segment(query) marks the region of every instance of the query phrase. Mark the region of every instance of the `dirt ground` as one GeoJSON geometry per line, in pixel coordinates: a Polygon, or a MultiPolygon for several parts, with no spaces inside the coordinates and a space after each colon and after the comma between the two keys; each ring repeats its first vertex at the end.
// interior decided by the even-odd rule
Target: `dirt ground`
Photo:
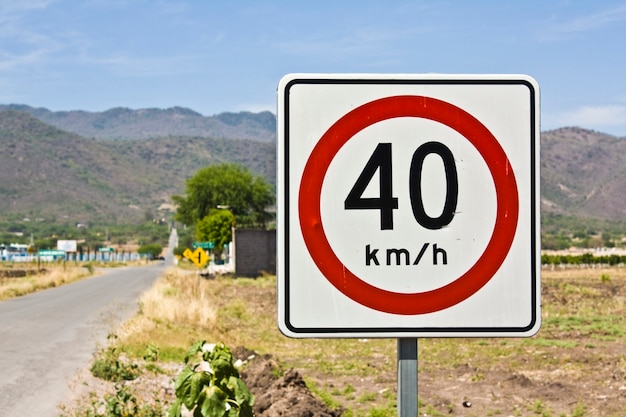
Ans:
{"type": "Polygon", "coordinates": [[[470,365],[460,366],[448,372],[425,373],[420,376],[420,397],[437,407],[437,410],[448,410],[448,415],[461,416],[484,416],[493,415],[516,416],[596,416],[601,417],[626,415],[626,377],[623,360],[623,351],[618,352],[612,349],[596,351],[594,356],[598,355],[604,359],[594,359],[588,358],[584,349],[571,357],[572,361],[588,362],[588,373],[584,375],[575,375],[566,368],[515,372],[507,371],[506,366],[483,369],[470,365]]]}
{"type": "MultiPolygon", "coordinates": [[[[512,373],[506,370],[506,365],[489,369],[482,369],[469,364],[446,370],[422,372],[418,375],[420,400],[426,404],[421,406],[419,416],[565,416],[569,417],[596,416],[601,417],[626,415],[626,369],[624,365],[624,345],[618,352],[613,349],[594,351],[593,361],[584,349],[570,360],[587,362],[589,372],[584,375],[573,375],[566,369],[548,369],[541,371],[512,373]]],[[[306,387],[302,373],[290,368],[279,378],[274,371],[279,366],[270,355],[257,356],[241,347],[234,350],[235,356],[248,361],[241,377],[255,397],[254,411],[257,417],[338,417],[344,415],[345,410],[329,408],[306,387]]],[[[146,398],[157,394],[166,404],[168,399],[173,402],[173,375],[178,372],[178,368],[171,368],[167,375],[163,374],[157,377],[146,375],[128,383],[138,395],[143,394],[146,398]]],[[[375,378],[356,380],[352,378],[348,381],[358,391],[362,389],[370,390],[377,385],[379,390],[395,389],[396,374],[390,370],[386,375],[379,375],[375,378]]],[[[79,388],[86,392],[111,390],[112,386],[85,374],[79,388]]],[[[308,376],[323,383],[324,374],[308,376]]],[[[333,381],[339,387],[343,381],[333,381]]]]}
{"type": "MultiPolygon", "coordinates": [[[[254,411],[256,416],[261,417],[299,416],[306,417],[337,417],[341,416],[341,411],[331,410],[308,390],[301,374],[297,371],[290,369],[280,378],[274,377],[273,369],[278,369],[278,365],[270,355],[252,358],[241,375],[243,380],[255,397],[254,411]]],[[[247,354],[242,354],[242,348],[237,348],[233,354],[241,360],[251,357],[247,354]]]]}
{"type": "MultiPolygon", "coordinates": [[[[541,290],[545,313],[555,314],[562,308],[571,320],[584,319],[584,323],[564,321],[563,326],[545,324],[537,336],[531,339],[437,340],[420,340],[418,387],[420,403],[419,416],[447,416],[482,417],[486,416],[597,417],[626,417],[626,325],[626,270],[622,272],[610,271],[611,281],[601,282],[599,271],[591,278],[554,278],[541,290]],[[592,307],[599,310],[596,317],[578,316],[570,312],[592,307]],[[606,315],[615,317],[614,328],[598,327],[607,324],[606,315]],[[610,313],[600,311],[611,300],[610,313]]],[[[286,369],[282,376],[278,378],[279,359],[268,355],[259,355],[242,347],[233,348],[233,356],[246,361],[241,377],[255,396],[255,416],[308,417],[344,416],[367,417],[396,416],[396,409],[379,405],[394,402],[397,383],[395,351],[388,355],[372,355],[363,359],[372,371],[364,377],[330,375],[325,369],[286,369]],[[354,391],[350,396],[338,396],[338,405],[331,409],[306,387],[303,378],[327,392],[340,392],[349,385],[354,391]],[[372,399],[360,401],[367,393],[376,393],[372,399]]],[[[147,397],[156,395],[166,403],[173,400],[173,378],[179,371],[173,367],[167,373],[156,376],[145,375],[129,383],[138,392],[144,392],[147,397]]],[[[238,295],[246,299],[272,300],[276,293],[254,294],[245,291],[259,291],[252,286],[237,287],[238,295]]],[[[92,378],[81,386],[83,391],[93,391],[95,385],[102,384],[92,378]]],[[[265,304],[264,310],[272,310],[265,304]]]]}
{"type": "MultiPolygon", "coordinates": [[[[568,274],[546,275],[542,293],[544,316],[563,314],[568,317],[563,326],[549,323],[550,317],[544,317],[544,325],[537,336],[530,339],[436,340],[420,340],[418,384],[420,416],[482,416],[603,417],[626,417],[626,320],[626,278],[621,270],[581,271],[568,274]],[[443,352],[454,359],[441,361],[439,343],[449,348],[477,352],[476,358],[464,352],[443,352]],[[613,328],[609,327],[610,316],[616,316],[613,328]],[[483,346],[489,357],[479,357],[483,346]],[[603,282],[601,276],[612,277],[603,282]]],[[[268,398],[280,399],[275,406],[278,414],[256,414],[276,416],[312,416],[341,415],[342,410],[330,411],[321,402],[307,399],[309,414],[290,402],[297,398],[311,398],[305,388],[289,378],[293,375],[306,373],[306,379],[327,390],[338,390],[349,385],[354,387],[356,399],[363,393],[374,392],[378,394],[369,408],[352,400],[344,414],[370,416],[388,415],[371,411],[378,404],[388,401],[385,392],[393,391],[394,397],[397,386],[397,365],[387,357],[374,356],[363,358],[373,371],[369,377],[330,377],[322,370],[316,371],[297,369],[288,373],[286,379],[259,386],[263,405],[268,398]]],[[[251,362],[245,376],[251,381],[263,381],[263,368],[269,366],[262,357],[260,362],[251,362]]]]}
{"type": "MultiPolygon", "coordinates": [[[[341,410],[331,410],[318,398],[309,391],[301,374],[292,368],[279,377],[275,371],[280,365],[269,355],[260,356],[244,347],[239,347],[233,350],[233,356],[246,362],[245,367],[240,376],[255,398],[254,411],[256,417],[341,417],[341,410]]],[[[83,410],[90,409],[95,399],[103,404],[105,395],[114,394],[115,384],[94,377],[88,370],[83,370],[70,385],[72,396],[66,403],[59,405],[61,416],[87,416],[83,410]]],[[[159,374],[145,372],[137,379],[123,382],[139,400],[140,403],[151,403],[156,396],[166,410],[175,399],[174,392],[174,378],[182,368],[182,364],[165,366],[159,374]]],[[[99,413],[103,413],[104,406],[100,405],[99,413]]]]}
{"type": "MultiPolygon", "coordinates": [[[[624,362],[624,346],[607,349],[595,350],[592,357],[583,349],[569,360],[586,362],[589,371],[584,375],[575,375],[566,368],[526,372],[509,372],[505,364],[487,369],[468,364],[447,370],[419,372],[419,397],[426,405],[420,406],[420,416],[565,416],[569,417],[596,416],[601,417],[626,415],[626,368],[624,362]]],[[[256,417],[339,417],[345,413],[342,409],[331,409],[307,389],[300,370],[288,369],[280,379],[273,370],[279,366],[270,355],[250,357],[251,353],[239,347],[234,354],[248,361],[241,377],[255,397],[254,409],[256,417]]],[[[127,382],[137,394],[148,398],[157,394],[163,402],[173,401],[173,378],[179,369],[175,366],[166,374],[155,376],[145,374],[136,380],[127,382]]],[[[375,378],[335,380],[334,385],[351,384],[356,391],[377,389],[381,392],[390,388],[395,390],[396,374],[391,370],[375,378]]],[[[78,387],[85,392],[110,392],[113,386],[86,374],[78,387]]],[[[323,385],[325,377],[322,373],[308,376],[323,385]]]]}

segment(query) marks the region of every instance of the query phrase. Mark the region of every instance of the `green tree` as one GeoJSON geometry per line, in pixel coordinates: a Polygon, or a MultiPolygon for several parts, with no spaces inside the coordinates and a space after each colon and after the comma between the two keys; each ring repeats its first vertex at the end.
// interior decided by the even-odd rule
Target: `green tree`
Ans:
{"type": "Polygon", "coordinates": [[[163,249],[162,245],[156,244],[147,244],[142,246],[137,249],[137,253],[142,254],[146,254],[151,256],[151,259],[154,259],[158,257],[161,253],[163,249]]]}
{"type": "Polygon", "coordinates": [[[186,181],[185,195],[175,195],[171,198],[177,205],[175,219],[188,226],[194,225],[210,214],[211,210],[220,207],[227,207],[235,217],[237,224],[249,226],[256,225],[264,225],[271,218],[264,208],[274,203],[274,195],[272,187],[263,177],[254,175],[245,167],[231,163],[212,165],[201,169],[192,177],[186,181]]]}
{"type": "Polygon", "coordinates": [[[235,217],[229,210],[217,209],[212,209],[210,213],[197,223],[196,228],[196,233],[198,241],[210,241],[214,242],[214,250],[215,256],[219,259],[223,250],[223,246],[231,241],[232,241],[232,227],[235,221],[235,217]]]}
{"type": "Polygon", "coordinates": [[[593,264],[594,262],[594,258],[593,254],[589,253],[583,253],[585,254],[581,255],[581,262],[584,264],[593,264]]]}

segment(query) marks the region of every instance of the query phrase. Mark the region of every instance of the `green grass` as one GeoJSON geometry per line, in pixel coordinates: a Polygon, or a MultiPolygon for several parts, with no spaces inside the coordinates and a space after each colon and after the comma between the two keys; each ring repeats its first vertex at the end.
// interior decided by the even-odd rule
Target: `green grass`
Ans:
{"type": "Polygon", "coordinates": [[[329,408],[334,409],[339,409],[341,405],[340,401],[336,400],[336,395],[333,395],[332,390],[324,389],[320,388],[315,381],[305,378],[306,385],[309,390],[317,395],[329,408]]]}
{"type": "MultiPolygon", "coordinates": [[[[345,408],[344,417],[392,416],[396,414],[396,369],[397,341],[393,339],[289,339],[280,334],[276,326],[275,293],[276,277],[264,276],[257,279],[220,278],[208,281],[202,280],[195,296],[206,295],[206,305],[216,309],[217,315],[215,323],[170,321],[157,317],[144,317],[148,324],[143,329],[121,338],[123,349],[129,355],[141,356],[149,343],[157,345],[161,360],[180,361],[189,345],[195,340],[221,341],[232,347],[243,346],[261,353],[271,353],[285,369],[293,368],[301,371],[310,389],[331,408],[345,408]]],[[[529,338],[479,338],[471,339],[437,338],[419,340],[419,373],[436,374],[451,380],[465,374],[467,384],[481,384],[488,380],[491,370],[507,371],[511,373],[546,374],[563,371],[568,377],[582,381],[589,371],[589,358],[579,353],[587,350],[597,361],[614,360],[595,352],[612,343],[623,343],[626,337],[626,314],[622,292],[626,271],[612,270],[610,280],[601,280],[602,271],[569,271],[543,274],[543,327],[536,336],[529,338]]],[[[529,397],[527,405],[513,408],[491,407],[488,415],[550,416],[583,417],[588,407],[582,404],[568,405],[566,410],[556,408],[546,399],[529,397]]],[[[450,415],[452,404],[423,399],[419,413],[431,416],[450,415]]],[[[183,297],[185,288],[174,285],[165,291],[167,297],[183,297]]],[[[468,415],[479,416],[472,408],[468,415]]]]}
{"type": "Polygon", "coordinates": [[[604,315],[566,316],[549,317],[545,320],[544,325],[561,333],[565,333],[582,336],[589,336],[599,340],[614,340],[626,338],[626,317],[621,315],[609,314],[604,315]]]}

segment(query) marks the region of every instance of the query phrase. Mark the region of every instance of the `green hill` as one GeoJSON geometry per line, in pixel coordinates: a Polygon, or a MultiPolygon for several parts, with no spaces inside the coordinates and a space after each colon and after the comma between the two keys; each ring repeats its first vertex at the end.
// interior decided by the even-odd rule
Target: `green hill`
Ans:
{"type": "MultiPolygon", "coordinates": [[[[76,112],[52,112],[27,106],[0,106],[0,219],[42,218],[80,222],[95,220],[122,222],[142,218],[146,212],[171,203],[170,196],[184,192],[184,181],[202,167],[219,162],[235,162],[250,168],[255,174],[262,175],[271,183],[276,182],[275,116],[270,113],[224,113],[208,118],[184,108],[131,110],[119,108],[100,113],[76,112]],[[209,123],[229,128],[212,137],[205,128],[209,123]],[[76,130],[73,134],[43,121],[50,120],[76,130]],[[197,124],[198,134],[189,134],[193,119],[197,124]],[[88,138],[75,132],[88,127],[88,138]],[[245,139],[253,135],[260,140],[245,139]],[[264,132],[255,136],[250,131],[264,132]],[[111,140],[119,136],[127,140],[111,140]],[[98,128],[101,135],[93,134],[98,128]]],[[[541,132],[541,197],[542,223],[555,233],[560,229],[576,230],[615,228],[626,231],[626,139],[580,128],[570,127],[541,132]]]]}
{"type": "Polygon", "coordinates": [[[617,221],[626,221],[626,139],[579,128],[562,128],[555,130],[543,132],[541,136],[541,188],[542,212],[589,218],[596,218],[617,221]]]}
{"type": "Polygon", "coordinates": [[[198,137],[170,137],[125,141],[87,139],[76,134],[66,132],[45,123],[24,112],[13,110],[0,111],[0,220],[25,218],[77,222],[100,220],[120,222],[131,222],[141,218],[147,210],[156,210],[163,204],[171,203],[170,196],[184,191],[184,182],[200,168],[213,163],[236,162],[248,167],[257,174],[264,175],[273,183],[275,167],[275,144],[266,142],[198,137]]]}

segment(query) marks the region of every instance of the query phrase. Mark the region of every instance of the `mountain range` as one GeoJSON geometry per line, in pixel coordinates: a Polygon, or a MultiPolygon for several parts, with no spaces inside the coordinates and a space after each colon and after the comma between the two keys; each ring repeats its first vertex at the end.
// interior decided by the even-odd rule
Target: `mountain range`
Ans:
{"type": "MultiPolygon", "coordinates": [[[[116,108],[101,112],[70,111],[58,112],[22,105],[0,105],[0,220],[30,218],[74,222],[96,220],[122,222],[140,219],[147,210],[153,211],[171,204],[171,195],[184,193],[185,180],[202,167],[219,162],[233,162],[241,164],[275,184],[276,152],[276,118],[271,112],[222,113],[214,116],[203,116],[193,110],[182,108],[133,110],[124,108],[116,108]]],[[[619,221],[626,220],[626,139],[578,127],[565,127],[541,133],[541,211],[546,214],[619,221]]]]}
{"type": "Polygon", "coordinates": [[[236,139],[244,139],[267,142],[276,140],[276,117],[269,111],[258,113],[242,112],[238,113],[226,112],[213,116],[204,116],[190,109],[179,107],[164,109],[151,108],[134,110],[121,107],[113,108],[103,112],[71,111],[60,111],[54,112],[44,108],[35,108],[25,105],[0,105],[0,110],[15,110],[25,112],[42,121],[58,128],[87,138],[106,139],[140,139],[169,136],[194,136],[236,139]]]}
{"type": "Polygon", "coordinates": [[[589,218],[596,218],[614,221],[626,221],[626,138],[620,138],[594,131],[575,127],[567,127],[541,133],[541,202],[542,212],[589,218]]]}
{"type": "MultiPolygon", "coordinates": [[[[211,118],[197,136],[177,134],[174,128],[163,128],[161,137],[134,138],[138,126],[148,125],[141,111],[131,111],[136,117],[130,117],[128,111],[120,121],[113,111],[97,114],[104,126],[111,126],[115,134],[103,128],[98,137],[86,137],[74,132],[63,130],[32,115],[42,113],[60,123],[71,120],[71,126],[87,126],[98,117],[85,112],[73,112],[71,117],[37,109],[9,106],[0,112],[0,220],[29,218],[73,222],[99,221],[132,222],[143,218],[146,213],[171,204],[171,195],[184,193],[185,180],[207,165],[223,162],[234,162],[248,167],[254,174],[263,176],[273,183],[275,176],[275,120],[268,122],[266,113],[223,114],[219,116],[231,121],[232,135],[227,138],[206,127],[219,124],[211,118]],[[250,125],[256,128],[255,141],[244,137],[251,131],[250,125]]],[[[192,111],[178,109],[171,111],[154,112],[156,125],[165,126],[173,115],[192,111]]],[[[201,125],[193,116],[186,124],[177,119],[181,132],[189,132],[201,125]]]]}

